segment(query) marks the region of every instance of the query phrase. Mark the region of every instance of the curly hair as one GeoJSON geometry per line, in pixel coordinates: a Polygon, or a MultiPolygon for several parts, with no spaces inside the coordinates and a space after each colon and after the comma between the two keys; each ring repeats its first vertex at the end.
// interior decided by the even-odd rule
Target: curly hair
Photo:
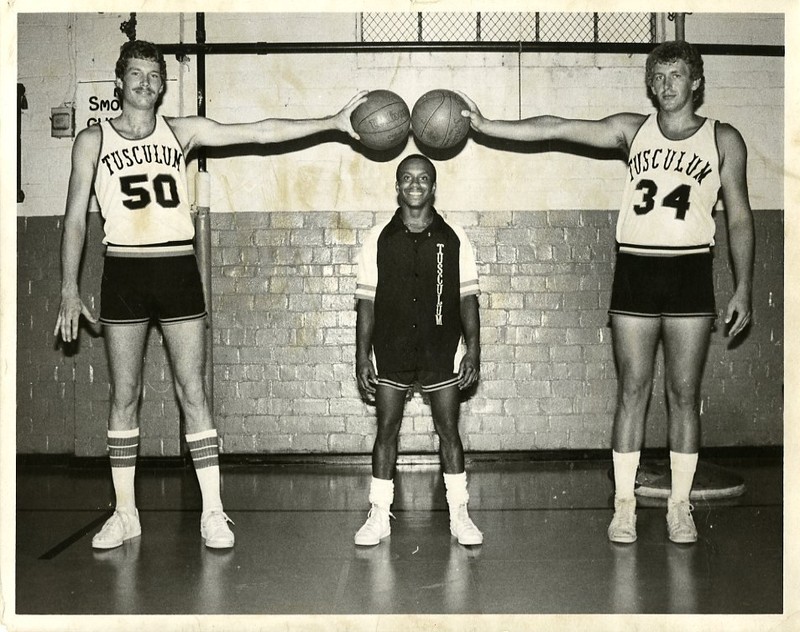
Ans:
{"type": "Polygon", "coordinates": [[[166,63],[163,55],[156,45],[146,41],[137,40],[127,42],[120,47],[120,55],[116,63],[115,74],[117,78],[122,79],[130,59],[140,59],[158,63],[159,67],[159,72],[163,83],[166,85],[167,77],[166,63]]]}
{"type": "Polygon", "coordinates": [[[693,100],[696,104],[702,101],[705,84],[703,59],[700,54],[692,44],[680,40],[664,42],[651,51],[646,59],[645,81],[647,86],[651,88],[656,64],[663,63],[672,63],[682,59],[687,65],[690,71],[690,78],[693,80],[700,79],[700,84],[693,94],[693,100]]]}

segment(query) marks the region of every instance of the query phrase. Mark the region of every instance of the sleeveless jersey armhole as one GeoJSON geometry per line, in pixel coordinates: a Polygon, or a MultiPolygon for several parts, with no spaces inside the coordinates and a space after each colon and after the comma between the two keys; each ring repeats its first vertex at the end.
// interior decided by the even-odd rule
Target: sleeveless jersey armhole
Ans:
{"type": "Polygon", "coordinates": [[[649,120],[652,115],[647,115],[645,117],[637,128],[630,140],[630,142],[626,148],[626,157],[625,155],[626,162],[630,157],[630,151],[634,143],[636,138],[644,126],[649,120]]]}
{"type": "Polygon", "coordinates": [[[93,160],[94,165],[93,166],[92,189],[90,196],[93,194],[96,198],[96,183],[98,175],[98,171],[100,156],[102,153],[104,137],[104,130],[102,121],[96,122],[100,132],[100,138],[97,153],[93,160]]]}

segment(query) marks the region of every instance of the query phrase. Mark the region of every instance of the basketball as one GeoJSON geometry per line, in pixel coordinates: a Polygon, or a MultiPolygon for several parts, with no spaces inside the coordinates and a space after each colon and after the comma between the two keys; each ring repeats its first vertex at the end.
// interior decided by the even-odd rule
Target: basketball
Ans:
{"type": "Polygon", "coordinates": [[[354,110],[351,116],[351,122],[355,131],[359,134],[361,142],[366,146],[373,149],[382,150],[388,149],[398,145],[407,137],[410,127],[410,115],[408,107],[401,97],[389,90],[376,90],[368,93],[366,100],[354,110]]]}
{"type": "Polygon", "coordinates": [[[456,93],[448,90],[438,89],[427,92],[418,99],[413,108],[411,118],[411,124],[414,135],[423,144],[433,148],[444,149],[455,146],[465,138],[469,130],[470,123],[468,118],[462,116],[461,111],[469,108],[466,102],[456,93]]]}

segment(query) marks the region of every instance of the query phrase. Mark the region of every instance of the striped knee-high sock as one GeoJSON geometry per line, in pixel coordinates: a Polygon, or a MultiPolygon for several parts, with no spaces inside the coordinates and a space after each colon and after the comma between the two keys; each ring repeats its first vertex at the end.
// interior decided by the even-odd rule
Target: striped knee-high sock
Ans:
{"type": "Polygon", "coordinates": [[[215,429],[185,435],[199,483],[202,497],[203,512],[214,511],[222,511],[222,504],[220,490],[219,452],[218,435],[215,429]]]}
{"type": "Polygon", "coordinates": [[[139,428],[134,429],[118,431],[108,430],[107,436],[112,478],[116,500],[116,508],[132,514],[136,511],[134,477],[139,441],[139,428]]]}

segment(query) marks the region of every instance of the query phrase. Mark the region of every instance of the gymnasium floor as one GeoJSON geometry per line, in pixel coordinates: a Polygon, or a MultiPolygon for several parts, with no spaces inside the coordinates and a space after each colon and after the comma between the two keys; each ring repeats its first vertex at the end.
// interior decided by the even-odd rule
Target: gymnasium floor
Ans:
{"type": "Polygon", "coordinates": [[[105,518],[112,495],[109,468],[19,464],[17,478],[16,614],[416,614],[675,613],[762,614],[783,612],[783,477],[781,456],[769,456],[712,460],[744,478],[746,493],[724,501],[696,501],[694,514],[701,538],[695,545],[676,545],[666,540],[664,500],[639,501],[639,541],[628,546],[608,543],[605,533],[611,514],[610,462],[605,460],[507,461],[476,460],[468,463],[471,515],[486,537],[482,547],[465,548],[450,539],[442,479],[433,461],[401,464],[398,470],[392,535],[375,548],[354,547],[352,536],[367,515],[368,464],[223,464],[223,496],[229,516],[235,521],[236,548],[222,552],[205,549],[199,535],[199,493],[191,467],[139,465],[137,488],[143,535],[117,549],[96,553],[89,542],[105,518]]]}

